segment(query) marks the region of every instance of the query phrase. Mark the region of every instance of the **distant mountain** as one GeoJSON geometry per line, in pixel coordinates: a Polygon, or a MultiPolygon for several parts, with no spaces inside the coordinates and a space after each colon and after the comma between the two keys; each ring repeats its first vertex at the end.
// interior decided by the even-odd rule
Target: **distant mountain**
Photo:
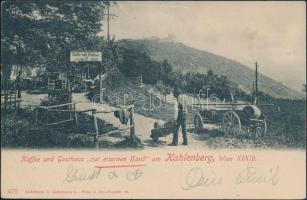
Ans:
{"type": "MultiPolygon", "coordinates": [[[[178,42],[168,39],[150,38],[152,39],[129,40],[131,39],[119,40],[119,45],[137,50],[142,52],[146,52],[153,60],[160,61],[167,59],[169,63],[173,66],[174,70],[180,71],[184,73],[187,72],[193,72],[206,73],[210,68],[216,73],[220,75],[224,75],[228,77],[228,79],[239,84],[240,88],[249,93],[252,91],[255,73],[252,69],[233,60],[205,51],[192,48],[178,42]]],[[[303,94],[289,88],[281,83],[259,73],[258,80],[258,90],[277,98],[304,98],[303,94]]]]}

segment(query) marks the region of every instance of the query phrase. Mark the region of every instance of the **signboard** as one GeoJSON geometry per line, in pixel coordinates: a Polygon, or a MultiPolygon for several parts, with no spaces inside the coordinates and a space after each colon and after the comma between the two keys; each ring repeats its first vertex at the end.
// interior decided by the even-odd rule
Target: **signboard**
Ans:
{"type": "Polygon", "coordinates": [[[91,62],[97,61],[101,62],[102,60],[102,53],[100,52],[83,52],[77,51],[74,51],[70,52],[70,61],[73,62],[84,62],[82,61],[91,62]]]}

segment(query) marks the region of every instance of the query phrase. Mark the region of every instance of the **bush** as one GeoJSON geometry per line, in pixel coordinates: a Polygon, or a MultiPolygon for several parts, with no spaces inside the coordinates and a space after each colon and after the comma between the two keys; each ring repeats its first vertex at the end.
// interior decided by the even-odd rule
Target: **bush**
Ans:
{"type": "Polygon", "coordinates": [[[47,100],[43,100],[40,105],[43,106],[49,106],[62,104],[71,102],[71,98],[69,92],[66,90],[62,90],[58,91],[50,91],[48,94],[48,98],[47,100]]]}
{"type": "MultiPolygon", "coordinates": [[[[19,114],[14,118],[13,114],[6,113],[1,115],[1,147],[10,148],[55,148],[88,147],[93,147],[93,136],[88,136],[87,133],[94,133],[93,122],[91,117],[85,114],[78,114],[79,124],[78,128],[73,122],[67,122],[53,126],[43,126],[41,125],[35,126],[33,122],[33,112],[30,110],[21,110],[19,114]]],[[[111,125],[97,118],[99,132],[102,134],[116,129],[111,125]]]]}

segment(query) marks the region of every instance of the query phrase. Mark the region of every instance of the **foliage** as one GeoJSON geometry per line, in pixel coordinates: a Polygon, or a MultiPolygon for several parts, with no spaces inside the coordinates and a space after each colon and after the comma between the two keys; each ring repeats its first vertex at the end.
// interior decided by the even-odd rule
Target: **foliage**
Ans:
{"type": "Polygon", "coordinates": [[[5,78],[7,78],[12,65],[17,64],[24,66],[37,66],[46,65],[49,67],[55,66],[64,69],[68,68],[69,56],[70,50],[84,50],[91,49],[95,43],[96,34],[101,31],[102,23],[105,7],[110,2],[97,1],[93,2],[81,1],[72,2],[50,1],[7,1],[2,4],[2,17],[1,38],[2,64],[4,67],[5,78]]]}
{"type": "Polygon", "coordinates": [[[174,72],[172,67],[166,59],[161,62],[157,62],[152,60],[147,53],[139,51],[135,49],[124,47],[120,47],[120,53],[121,61],[118,65],[119,70],[127,77],[132,77],[143,76],[143,82],[149,84],[155,84],[162,93],[169,94],[171,89],[176,87],[180,88],[183,92],[189,93],[198,94],[200,90],[204,91],[208,88],[210,88],[209,95],[214,94],[222,99],[231,100],[231,92],[236,96],[245,99],[249,96],[242,90],[241,90],[237,84],[231,81],[225,76],[220,76],[216,74],[213,70],[210,70],[205,74],[191,72],[185,73],[178,72],[174,72]]]}
{"type": "MultiPolygon", "coordinates": [[[[255,71],[249,67],[243,65],[236,61],[202,50],[198,50],[191,47],[187,46],[180,42],[166,41],[158,39],[124,39],[119,41],[121,46],[147,53],[151,59],[161,62],[166,58],[172,66],[174,71],[184,73],[190,72],[206,74],[210,68],[217,74],[227,76],[227,79],[238,84],[244,91],[249,93],[252,92],[252,84],[255,78],[255,71]]],[[[259,89],[272,96],[279,98],[303,98],[305,95],[290,89],[286,86],[260,73],[258,77],[259,83],[259,89]]],[[[260,64],[260,70],[261,68],[261,62],[260,64]]]]}
{"type": "Polygon", "coordinates": [[[121,84],[122,80],[122,76],[119,70],[119,66],[122,61],[122,57],[120,53],[120,50],[117,45],[114,38],[113,39],[109,41],[102,46],[102,53],[104,58],[103,60],[102,67],[103,65],[102,71],[106,77],[105,84],[106,87],[117,87],[121,84]]]}
{"type": "Polygon", "coordinates": [[[229,81],[226,76],[219,76],[210,69],[207,74],[195,73],[189,72],[185,74],[177,73],[171,73],[167,78],[169,85],[173,87],[173,88],[178,87],[183,91],[187,93],[198,94],[201,90],[203,95],[207,95],[206,92],[207,88],[209,88],[208,93],[209,96],[213,94],[217,96],[222,99],[231,100],[231,92],[235,96],[241,98],[246,99],[248,95],[238,87],[238,85],[233,82],[229,81]]]}
{"type": "Polygon", "coordinates": [[[154,83],[157,81],[159,74],[159,67],[157,63],[151,61],[151,60],[147,54],[136,51],[131,49],[127,49],[121,48],[121,53],[122,61],[119,65],[118,67],[121,72],[126,76],[131,77],[143,76],[143,82],[146,83],[154,83]]]}
{"type": "MultiPolygon", "coordinates": [[[[56,125],[57,126],[35,126],[33,122],[33,112],[29,110],[21,110],[14,120],[12,113],[2,114],[1,127],[1,147],[10,148],[82,148],[89,148],[94,147],[93,138],[88,136],[87,133],[93,133],[94,131],[92,118],[85,114],[78,114],[79,124],[78,128],[73,122],[68,122],[56,125]]],[[[98,124],[99,133],[102,134],[117,129],[109,124],[97,118],[98,124]]],[[[56,115],[58,121],[65,119],[60,115],[56,115]]],[[[49,113],[49,118],[55,118],[55,113],[49,113]]],[[[45,121],[47,116],[41,116],[41,122],[45,121]]],[[[102,148],[106,147],[106,145],[101,145],[102,148]]]]}
{"type": "Polygon", "coordinates": [[[71,102],[71,97],[68,91],[66,90],[60,90],[58,91],[49,91],[48,94],[48,99],[42,99],[40,105],[43,106],[49,106],[62,104],[71,102]]]}
{"type": "MultiPolygon", "coordinates": [[[[236,100],[252,101],[253,94],[248,94],[239,88],[239,85],[229,80],[227,76],[219,76],[212,70],[210,70],[205,74],[190,72],[186,73],[176,72],[172,71],[172,66],[165,61],[158,63],[155,71],[148,71],[149,67],[153,65],[154,61],[145,53],[138,52],[132,49],[126,49],[126,55],[130,55],[123,58],[124,64],[120,65],[120,70],[124,75],[129,76],[143,75],[144,77],[149,76],[155,79],[155,86],[163,95],[165,87],[171,90],[173,88],[178,87],[186,93],[198,94],[201,89],[206,96],[206,89],[209,88],[208,95],[214,94],[220,98],[229,101],[231,100],[231,93],[233,94],[236,100]],[[165,68],[163,74],[163,66],[170,65],[165,68]],[[159,71],[159,77],[157,75],[159,71]]],[[[261,141],[256,141],[252,144],[243,143],[250,145],[272,147],[280,147],[284,146],[289,147],[305,147],[305,139],[306,139],[304,122],[305,116],[305,100],[295,100],[274,98],[258,90],[258,104],[266,104],[273,103],[275,107],[261,107],[268,124],[267,136],[261,141]]],[[[168,110],[159,109],[150,112],[141,110],[135,110],[144,115],[156,118],[161,118],[168,115],[168,110]]],[[[153,84],[148,79],[146,83],[153,84]]],[[[165,92],[165,94],[170,91],[165,92]]]]}
{"type": "Polygon", "coordinates": [[[148,55],[139,52],[134,50],[121,48],[121,51],[122,61],[118,66],[120,71],[124,74],[129,77],[135,77],[143,75],[145,68],[145,66],[149,64],[150,63],[150,59],[148,55]]]}
{"type": "Polygon", "coordinates": [[[305,134],[306,126],[306,100],[284,99],[280,99],[274,98],[259,91],[257,102],[258,105],[265,104],[273,104],[273,107],[263,107],[261,108],[268,122],[270,129],[278,135],[284,137],[289,138],[299,143],[305,143],[306,139],[306,132],[305,134]]]}
{"type": "Polygon", "coordinates": [[[166,102],[166,95],[170,94],[172,92],[172,88],[168,86],[166,86],[161,80],[157,82],[156,87],[164,97],[164,101],[166,102]]]}

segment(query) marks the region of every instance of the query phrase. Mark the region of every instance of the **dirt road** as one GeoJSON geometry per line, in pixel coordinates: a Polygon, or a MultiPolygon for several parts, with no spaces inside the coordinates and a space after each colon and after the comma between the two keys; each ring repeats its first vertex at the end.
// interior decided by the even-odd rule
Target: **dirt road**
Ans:
{"type": "MultiPolygon", "coordinates": [[[[178,145],[177,147],[169,146],[168,145],[172,140],[172,133],[166,137],[160,138],[158,143],[153,143],[150,137],[151,130],[156,119],[148,117],[135,113],[134,114],[135,126],[136,134],[141,140],[144,145],[149,148],[156,147],[167,149],[180,148],[178,147],[185,148],[204,148],[205,144],[202,142],[195,139],[194,136],[188,133],[188,138],[189,144],[188,146],[178,145]]],[[[113,109],[109,105],[103,104],[104,105],[98,104],[93,105],[91,101],[82,93],[77,93],[73,95],[73,101],[77,103],[77,110],[83,110],[92,108],[96,108],[98,110],[104,109],[105,110],[109,110],[113,109]]],[[[125,128],[125,126],[121,124],[119,120],[111,113],[106,114],[104,113],[100,113],[95,116],[119,128],[125,128]]],[[[179,144],[183,143],[182,142],[181,131],[180,129],[179,136],[179,144]]]]}

